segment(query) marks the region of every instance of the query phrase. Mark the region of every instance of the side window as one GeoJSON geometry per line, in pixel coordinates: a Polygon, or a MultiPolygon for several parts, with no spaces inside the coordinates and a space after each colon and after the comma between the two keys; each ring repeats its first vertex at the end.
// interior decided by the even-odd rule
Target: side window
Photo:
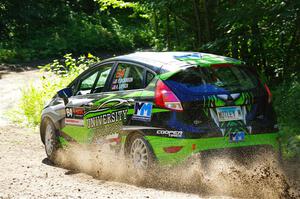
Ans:
{"type": "Polygon", "coordinates": [[[146,86],[148,86],[148,85],[152,80],[155,76],[152,72],[147,71],[146,76],[146,86]]]}
{"type": "Polygon", "coordinates": [[[107,64],[109,65],[104,65],[100,67],[99,74],[99,76],[96,83],[95,88],[93,91],[93,93],[99,93],[103,91],[104,87],[111,70],[112,66],[112,64],[107,64]]]}
{"type": "Polygon", "coordinates": [[[112,91],[121,90],[126,90],[139,89],[144,88],[144,69],[141,67],[135,65],[123,63],[119,63],[116,72],[113,77],[113,81],[111,87],[110,87],[112,91]]]}
{"type": "Polygon", "coordinates": [[[99,93],[103,91],[105,84],[111,70],[113,64],[106,64],[98,67],[98,68],[87,75],[80,80],[78,90],[76,93],[76,95],[83,95],[91,93],[99,93]]]}
{"type": "Polygon", "coordinates": [[[90,93],[91,93],[92,89],[98,75],[98,71],[94,71],[87,76],[83,78],[80,82],[78,90],[76,93],[76,95],[84,95],[90,93]]]}

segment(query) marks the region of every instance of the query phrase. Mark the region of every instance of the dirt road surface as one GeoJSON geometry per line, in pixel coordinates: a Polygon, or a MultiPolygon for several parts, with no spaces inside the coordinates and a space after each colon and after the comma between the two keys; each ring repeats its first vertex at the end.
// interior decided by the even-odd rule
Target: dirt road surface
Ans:
{"type": "MultiPolygon", "coordinates": [[[[0,74],[0,122],[0,198],[238,198],[242,197],[251,198],[295,198],[299,196],[299,164],[296,163],[289,167],[288,172],[277,170],[272,161],[257,161],[249,167],[237,166],[233,162],[226,160],[216,160],[211,163],[211,172],[199,172],[197,165],[193,165],[180,171],[174,170],[158,173],[151,179],[146,179],[136,182],[123,178],[97,177],[84,173],[53,166],[47,161],[43,146],[38,133],[31,129],[17,126],[9,121],[3,113],[16,105],[20,96],[20,88],[32,81],[38,81],[41,74],[36,71],[29,71],[17,73],[13,72],[6,73],[2,71],[0,74]]],[[[113,174],[115,168],[111,168],[113,174]]]]}

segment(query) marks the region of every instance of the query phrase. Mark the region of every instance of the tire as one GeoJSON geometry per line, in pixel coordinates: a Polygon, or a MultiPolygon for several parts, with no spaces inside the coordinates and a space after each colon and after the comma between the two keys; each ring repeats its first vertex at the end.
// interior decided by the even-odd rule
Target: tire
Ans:
{"type": "Polygon", "coordinates": [[[56,135],[56,130],[57,130],[52,122],[48,119],[46,119],[43,126],[44,127],[43,132],[44,130],[44,139],[45,151],[48,158],[52,163],[54,163],[56,156],[58,148],[58,143],[56,135]]]}
{"type": "Polygon", "coordinates": [[[144,170],[146,170],[152,167],[154,164],[155,157],[151,147],[149,143],[145,140],[143,136],[139,134],[136,134],[131,137],[130,142],[128,148],[128,156],[133,167],[137,169],[144,170]]]}

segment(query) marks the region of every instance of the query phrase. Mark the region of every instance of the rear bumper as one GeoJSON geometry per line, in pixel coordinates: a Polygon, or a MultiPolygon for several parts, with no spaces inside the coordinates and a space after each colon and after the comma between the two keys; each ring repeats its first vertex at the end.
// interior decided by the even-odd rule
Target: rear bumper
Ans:
{"type": "Polygon", "coordinates": [[[159,163],[164,165],[167,164],[174,164],[179,163],[183,161],[192,155],[199,152],[214,149],[232,148],[252,146],[260,146],[265,145],[272,146],[276,150],[278,150],[279,146],[277,139],[278,137],[278,133],[264,133],[258,134],[246,135],[243,142],[234,143],[230,143],[228,137],[215,137],[209,138],[189,139],[171,138],[155,136],[144,136],[151,145],[154,153],[159,163]],[[169,153],[165,152],[164,148],[174,146],[182,146],[181,150],[175,153],[169,153]]]}

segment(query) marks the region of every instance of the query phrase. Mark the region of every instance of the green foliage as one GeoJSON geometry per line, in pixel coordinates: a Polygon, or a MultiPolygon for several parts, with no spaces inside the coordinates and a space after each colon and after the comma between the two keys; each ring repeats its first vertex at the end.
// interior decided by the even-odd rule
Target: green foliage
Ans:
{"type": "Polygon", "coordinates": [[[15,51],[16,50],[6,49],[0,49],[0,61],[9,60],[10,60],[18,55],[17,54],[15,51]]]}
{"type": "Polygon", "coordinates": [[[62,0],[54,1],[32,0],[17,1],[17,0],[8,1],[4,0],[0,16],[0,62],[13,62],[46,59],[50,57],[57,57],[67,52],[77,55],[89,52],[101,52],[110,53],[130,51],[137,47],[148,46],[149,35],[151,34],[150,28],[146,24],[147,19],[134,14],[132,3],[122,3],[122,1],[115,1],[113,4],[109,1],[102,1],[101,5],[107,9],[100,9],[99,4],[92,0],[78,0],[75,4],[62,0]]]}
{"type": "Polygon", "coordinates": [[[39,83],[31,83],[29,87],[23,88],[20,102],[18,110],[14,110],[10,117],[15,121],[24,123],[24,118],[26,124],[34,127],[39,125],[41,113],[45,104],[55,95],[57,91],[61,89],[66,87],[70,82],[82,72],[88,68],[91,64],[98,63],[100,59],[90,54],[86,57],[81,55],[79,58],[73,58],[71,54],[66,54],[62,62],[55,60],[50,63],[40,67],[42,72],[44,74],[39,83]],[[19,118],[15,118],[18,114],[19,118]]]}
{"type": "Polygon", "coordinates": [[[137,6],[137,4],[132,2],[127,2],[120,0],[96,0],[100,5],[100,9],[103,11],[109,8],[109,7],[118,8],[132,8],[136,6],[137,6]]]}
{"type": "Polygon", "coordinates": [[[299,120],[300,110],[300,85],[299,81],[294,77],[292,81],[286,82],[279,86],[277,88],[273,94],[275,99],[274,104],[278,116],[278,120],[280,129],[281,138],[283,142],[283,147],[285,156],[289,157],[293,157],[297,155],[300,156],[300,124],[299,120]]]}
{"type": "Polygon", "coordinates": [[[100,58],[96,57],[89,53],[87,56],[81,56],[77,58],[78,59],[73,58],[71,53],[70,53],[63,56],[63,61],[61,62],[56,59],[52,62],[45,65],[38,67],[43,71],[49,71],[63,78],[67,78],[67,81],[72,80],[85,70],[92,64],[100,62],[100,58]]]}
{"type": "Polygon", "coordinates": [[[40,120],[40,115],[44,105],[46,103],[46,99],[52,98],[53,94],[53,90],[58,88],[60,86],[61,82],[57,82],[53,77],[44,77],[44,78],[41,82],[41,86],[36,86],[32,83],[30,84],[28,88],[24,88],[22,91],[22,96],[20,102],[19,107],[22,112],[22,115],[24,115],[26,120],[25,120],[28,125],[31,126],[36,126],[39,124],[40,120]]]}

